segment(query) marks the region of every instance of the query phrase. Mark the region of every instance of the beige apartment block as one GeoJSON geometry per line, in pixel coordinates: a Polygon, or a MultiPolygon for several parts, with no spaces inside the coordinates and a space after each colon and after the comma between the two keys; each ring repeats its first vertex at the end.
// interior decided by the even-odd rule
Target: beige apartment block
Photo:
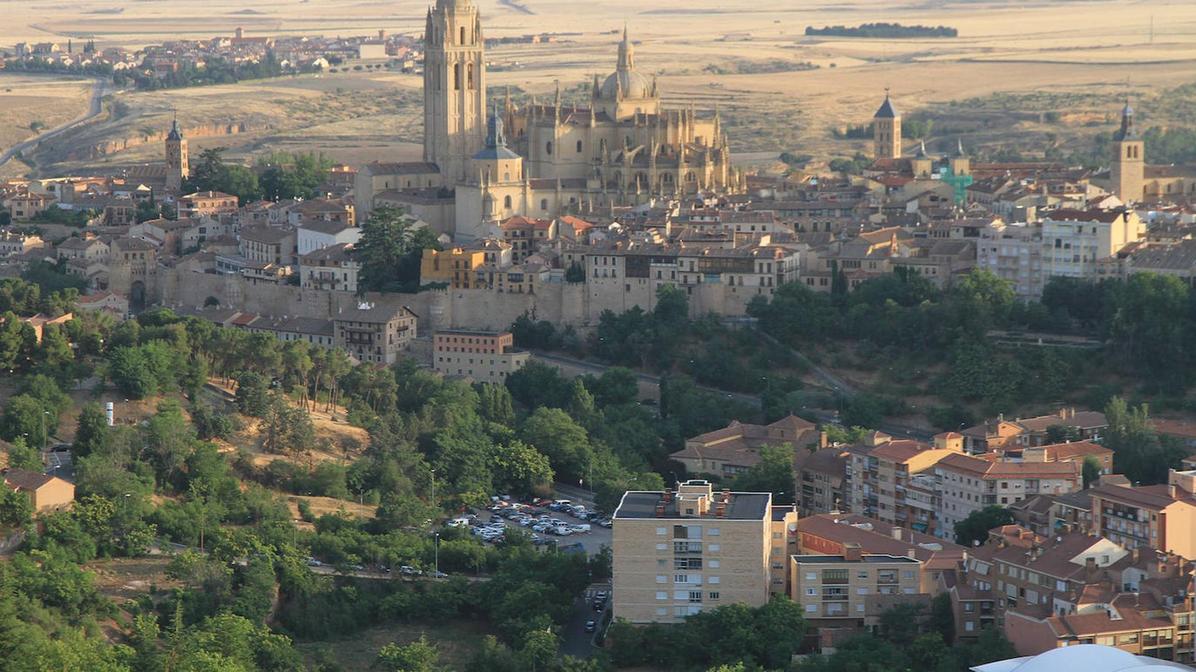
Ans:
{"type": "Polygon", "coordinates": [[[826,627],[831,626],[863,628],[866,619],[878,603],[893,599],[886,596],[914,596],[921,593],[921,561],[911,557],[877,554],[862,554],[859,544],[846,544],[843,555],[794,555],[791,559],[791,599],[800,605],[807,622],[814,626],[826,627]]]}
{"type": "Polygon", "coordinates": [[[530,353],[514,349],[513,336],[510,332],[494,332],[454,330],[436,332],[433,342],[433,368],[442,375],[466,377],[479,382],[496,382],[501,384],[505,378],[525,366],[530,357],[530,353]]]}
{"type": "Polygon", "coordinates": [[[797,520],[791,507],[775,507],[787,510],[775,521],[771,493],[716,492],[706,480],[689,480],[667,491],[628,491],[613,516],[613,616],[634,623],[673,623],[704,610],[735,602],[757,607],[768,602],[773,579],[770,562],[782,541],[788,549],[788,527],[797,520]]]}

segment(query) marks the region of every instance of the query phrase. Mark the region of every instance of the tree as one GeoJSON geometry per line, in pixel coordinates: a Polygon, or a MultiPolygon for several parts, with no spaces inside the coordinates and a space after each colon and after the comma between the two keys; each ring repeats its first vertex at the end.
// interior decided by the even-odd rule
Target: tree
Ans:
{"type": "Polygon", "coordinates": [[[417,220],[399,208],[383,206],[374,209],[363,226],[360,240],[354,247],[354,256],[360,261],[359,284],[362,292],[369,291],[414,291],[418,288],[420,260],[424,249],[440,249],[433,231],[425,226],[416,227],[417,220]]]}
{"type": "Polygon", "coordinates": [[[32,501],[27,494],[7,487],[0,487],[0,526],[12,528],[21,528],[27,526],[31,522],[33,513],[32,501]]]}
{"type": "Polygon", "coordinates": [[[29,446],[39,449],[47,444],[47,417],[50,412],[42,401],[28,394],[20,394],[9,399],[5,407],[3,415],[0,419],[0,434],[5,440],[12,441],[23,436],[29,446]]]}
{"type": "Polygon", "coordinates": [[[439,665],[439,653],[436,647],[428,641],[426,635],[421,635],[419,639],[405,645],[394,643],[385,645],[379,652],[373,667],[386,672],[435,672],[441,669],[439,665]]]}
{"type": "Polygon", "coordinates": [[[992,505],[972,512],[965,519],[955,524],[955,539],[957,544],[967,547],[983,543],[987,540],[989,531],[1000,526],[1014,523],[1013,515],[1007,509],[997,505],[992,505]]]}
{"type": "Polygon", "coordinates": [[[123,394],[132,399],[143,399],[154,394],[158,391],[158,380],[151,367],[145,352],[139,347],[119,347],[114,350],[109,358],[109,375],[117,389],[123,394]]]}
{"type": "Polygon", "coordinates": [[[586,430],[575,422],[570,416],[560,409],[540,407],[525,421],[521,434],[523,439],[548,457],[554,469],[564,477],[574,480],[585,477],[592,455],[592,451],[586,430]]]}
{"type": "Polygon", "coordinates": [[[1087,489],[1100,478],[1102,469],[1099,459],[1092,455],[1088,455],[1084,459],[1082,466],[1083,489],[1087,489]]]}
{"type": "Polygon", "coordinates": [[[1108,426],[1105,430],[1103,444],[1114,452],[1114,461],[1118,469],[1132,482],[1148,485],[1167,482],[1169,469],[1178,467],[1186,453],[1179,447],[1163,442],[1152,428],[1149,417],[1149,408],[1145,404],[1131,409],[1121,397],[1113,397],[1105,408],[1108,426]]]}
{"type": "Polygon", "coordinates": [[[527,496],[539,491],[548,491],[553,481],[554,473],[547,457],[531,446],[516,439],[504,446],[496,446],[490,461],[495,486],[500,487],[501,491],[520,496],[527,496]]]}
{"type": "Polygon", "coordinates": [[[241,373],[237,378],[237,389],[235,395],[236,404],[239,411],[243,414],[255,417],[264,417],[270,406],[269,386],[265,377],[255,372],[250,372],[241,373]]]}
{"type": "Polygon", "coordinates": [[[108,440],[108,430],[107,417],[105,412],[98,403],[88,403],[83,406],[80,412],[75,438],[72,448],[72,454],[76,459],[98,452],[102,452],[106,449],[108,440]]]}
{"type": "Polygon", "coordinates": [[[759,450],[760,461],[735,478],[731,486],[734,490],[742,492],[773,492],[774,501],[779,504],[791,504],[794,500],[793,466],[795,456],[793,444],[762,446],[759,450]]]}

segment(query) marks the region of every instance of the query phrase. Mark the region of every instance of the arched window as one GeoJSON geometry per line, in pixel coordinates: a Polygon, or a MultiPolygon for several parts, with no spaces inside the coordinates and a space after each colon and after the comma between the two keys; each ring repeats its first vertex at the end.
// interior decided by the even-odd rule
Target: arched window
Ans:
{"type": "Polygon", "coordinates": [[[607,149],[607,145],[605,137],[604,139],[600,139],[600,153],[605,153],[607,149]]]}
{"type": "Polygon", "coordinates": [[[548,209],[548,199],[541,199],[540,205],[540,209],[543,211],[547,211],[548,209]]]}
{"type": "Polygon", "coordinates": [[[549,140],[546,144],[546,154],[550,156],[552,155],[553,151],[553,143],[549,140]]]}
{"type": "Polygon", "coordinates": [[[465,27],[460,27],[460,44],[463,45],[466,43],[466,31],[465,27]]]}
{"type": "Polygon", "coordinates": [[[474,81],[474,68],[472,63],[467,65],[467,88],[471,90],[475,88],[474,81]]]}
{"type": "Polygon", "coordinates": [[[576,150],[579,154],[583,152],[583,142],[579,139],[576,144],[576,150]]]}
{"type": "Polygon", "coordinates": [[[509,182],[510,180],[510,173],[508,172],[504,172],[503,175],[503,181],[505,182],[509,182]]]}
{"type": "Polygon", "coordinates": [[[462,64],[458,63],[454,65],[454,90],[461,90],[461,65],[462,64]]]}
{"type": "Polygon", "coordinates": [[[504,197],[504,208],[508,210],[512,209],[512,196],[508,195],[504,197]]]}

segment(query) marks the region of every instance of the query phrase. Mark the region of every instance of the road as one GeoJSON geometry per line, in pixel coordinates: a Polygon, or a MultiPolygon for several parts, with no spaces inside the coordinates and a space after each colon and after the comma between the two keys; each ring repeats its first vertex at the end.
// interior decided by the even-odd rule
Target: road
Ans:
{"type": "MultiPolygon", "coordinates": [[[[599,612],[593,609],[593,596],[597,590],[605,590],[609,596],[612,586],[608,583],[592,584],[582,596],[577,597],[574,601],[572,614],[569,621],[562,629],[560,654],[581,658],[589,658],[594,654],[593,639],[596,633],[586,632],[585,623],[590,620],[594,620],[600,627],[605,611],[599,612]]],[[[607,605],[609,609],[610,601],[608,597],[607,605]]]]}
{"type": "Polygon", "coordinates": [[[90,122],[99,116],[103,110],[102,100],[111,90],[111,84],[105,79],[93,79],[92,94],[88,111],[84,114],[69,122],[47,130],[0,153],[0,168],[19,153],[23,154],[46,141],[54,138],[90,122]]]}

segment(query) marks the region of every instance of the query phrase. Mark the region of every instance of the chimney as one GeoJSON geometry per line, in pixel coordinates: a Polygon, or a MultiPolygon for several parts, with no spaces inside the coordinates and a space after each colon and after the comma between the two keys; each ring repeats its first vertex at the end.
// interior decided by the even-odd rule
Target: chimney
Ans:
{"type": "Polygon", "coordinates": [[[895,525],[891,530],[891,534],[892,538],[896,540],[901,541],[903,536],[903,529],[895,525]]]}
{"type": "Polygon", "coordinates": [[[846,562],[860,562],[862,558],[862,549],[859,543],[848,542],[843,545],[843,557],[846,562]]]}
{"type": "Polygon", "coordinates": [[[1132,564],[1136,565],[1139,561],[1140,557],[1140,552],[1139,548],[1135,547],[1131,550],[1131,558],[1132,564]]]}
{"type": "Polygon", "coordinates": [[[659,518],[664,517],[665,511],[665,505],[663,501],[657,503],[655,510],[655,516],[659,518]]]}

